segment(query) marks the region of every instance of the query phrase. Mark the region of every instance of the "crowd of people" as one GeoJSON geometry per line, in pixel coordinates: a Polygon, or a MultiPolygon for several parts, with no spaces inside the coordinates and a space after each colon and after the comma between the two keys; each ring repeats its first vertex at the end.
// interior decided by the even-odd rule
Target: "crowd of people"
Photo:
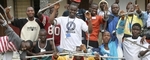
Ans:
{"type": "Polygon", "coordinates": [[[0,25],[4,27],[6,29],[5,32],[6,36],[0,37],[0,53],[3,54],[3,60],[12,60],[13,52],[14,51],[18,51],[18,52],[20,56],[20,60],[74,60],[87,60],[85,59],[92,60],[150,60],[150,14],[149,16],[150,8],[150,2],[147,6],[147,10],[145,11],[141,11],[140,7],[136,4],[129,2],[126,6],[126,12],[120,9],[119,3],[120,1],[119,0],[115,0],[115,2],[108,9],[108,3],[106,0],[102,0],[98,3],[100,4],[94,3],[93,4],[93,0],[89,0],[89,9],[87,10],[78,8],[80,4],[81,0],[69,0],[72,2],[67,6],[67,10],[62,14],[63,15],[58,17],[58,11],[60,7],[60,4],[58,3],[51,7],[42,11],[37,12],[38,19],[34,17],[35,13],[33,7],[28,7],[26,11],[27,17],[28,18],[21,19],[17,19],[10,15],[10,8],[7,7],[5,8],[7,16],[8,16],[8,20],[5,20],[0,17],[0,25]],[[7,21],[10,20],[12,25],[19,28],[20,30],[20,35],[18,36],[8,24],[7,21]],[[74,51],[76,53],[90,53],[90,55],[85,57],[85,55],[81,56],[76,55],[76,56],[73,55],[74,51]],[[46,55],[49,54],[53,54],[52,56],[36,57],[30,58],[26,58],[26,56],[31,56],[46,55]],[[57,53],[63,53],[65,52],[70,53],[68,58],[68,55],[60,55],[57,53]],[[47,10],[49,10],[49,16],[42,14],[47,10]],[[102,44],[98,44],[101,40],[102,44]],[[99,40],[100,36],[101,38],[102,39],[99,40]]]}

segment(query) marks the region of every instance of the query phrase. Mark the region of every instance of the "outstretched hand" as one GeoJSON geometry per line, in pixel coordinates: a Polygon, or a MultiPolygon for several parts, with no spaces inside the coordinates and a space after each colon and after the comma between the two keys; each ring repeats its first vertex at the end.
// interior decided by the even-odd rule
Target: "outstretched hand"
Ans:
{"type": "Polygon", "coordinates": [[[103,9],[105,10],[103,11],[108,11],[108,6],[106,4],[103,9]]]}
{"type": "Polygon", "coordinates": [[[100,57],[101,56],[97,53],[96,52],[94,59],[97,60],[101,60],[100,57]]]}
{"type": "Polygon", "coordinates": [[[125,12],[122,10],[121,10],[119,15],[120,15],[122,20],[124,20],[125,14],[124,16],[125,12]]]}
{"type": "Polygon", "coordinates": [[[141,12],[141,11],[138,4],[136,4],[135,7],[136,12],[140,14],[141,12]]]}
{"type": "Polygon", "coordinates": [[[82,51],[86,51],[86,47],[83,43],[81,46],[80,44],[80,48],[82,51]]]}
{"type": "Polygon", "coordinates": [[[54,52],[53,54],[53,58],[56,59],[60,56],[56,53],[58,52],[54,52]]]}
{"type": "Polygon", "coordinates": [[[54,5],[54,9],[58,10],[60,8],[60,4],[58,3],[54,5]]]}
{"type": "Polygon", "coordinates": [[[6,13],[9,13],[10,11],[10,7],[6,7],[5,9],[6,13]]]}
{"type": "Polygon", "coordinates": [[[88,20],[92,18],[91,13],[87,11],[85,12],[85,16],[88,20]]]}
{"type": "Polygon", "coordinates": [[[143,44],[146,38],[146,36],[143,36],[140,42],[143,44]]]}

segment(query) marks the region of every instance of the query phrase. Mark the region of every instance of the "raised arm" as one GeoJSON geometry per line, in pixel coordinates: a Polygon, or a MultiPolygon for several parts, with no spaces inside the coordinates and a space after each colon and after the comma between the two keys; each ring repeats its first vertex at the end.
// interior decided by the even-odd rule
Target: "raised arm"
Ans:
{"type": "Polygon", "coordinates": [[[7,7],[5,9],[7,17],[8,17],[9,21],[13,21],[13,18],[10,14],[10,9],[11,8],[7,7]]]}
{"type": "Polygon", "coordinates": [[[106,4],[104,8],[103,7],[104,11],[104,19],[103,17],[104,26],[102,27],[105,27],[101,30],[104,30],[101,32],[105,32],[103,31],[106,30],[107,25],[107,21],[109,17],[108,16],[108,6],[106,4]]]}
{"type": "Polygon", "coordinates": [[[92,16],[91,18],[91,13],[89,12],[85,12],[85,17],[87,18],[88,28],[88,32],[91,33],[92,33],[92,25],[91,20],[92,16]]]}
{"type": "Polygon", "coordinates": [[[60,6],[59,3],[54,5],[54,9],[52,13],[51,15],[50,13],[50,18],[49,22],[52,24],[54,24],[54,22],[55,16],[60,6]]]}
{"type": "MultiPolygon", "coordinates": [[[[42,11],[39,10],[37,14],[38,17],[41,18],[43,13],[48,9],[48,8],[42,11]]],[[[52,5],[50,4],[49,2],[48,6],[52,5]]]]}

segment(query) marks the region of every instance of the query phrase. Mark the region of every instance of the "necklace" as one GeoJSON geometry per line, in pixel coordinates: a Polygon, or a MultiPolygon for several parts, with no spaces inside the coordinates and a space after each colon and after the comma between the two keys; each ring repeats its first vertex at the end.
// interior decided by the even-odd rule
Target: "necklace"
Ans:
{"type": "Polygon", "coordinates": [[[46,39],[46,43],[43,49],[42,47],[41,49],[40,45],[40,41],[39,43],[40,39],[38,42],[38,47],[40,48],[40,52],[43,52],[47,50],[45,49],[47,45],[47,41],[46,39]]]}

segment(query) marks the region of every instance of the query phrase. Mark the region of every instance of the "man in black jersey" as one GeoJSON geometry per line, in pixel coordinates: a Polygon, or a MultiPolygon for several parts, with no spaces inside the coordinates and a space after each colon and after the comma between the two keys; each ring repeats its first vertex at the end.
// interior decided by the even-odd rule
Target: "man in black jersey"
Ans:
{"type": "MultiPolygon", "coordinates": [[[[41,29],[39,33],[39,40],[38,40],[35,42],[33,42],[33,48],[31,52],[28,51],[28,54],[33,56],[38,55],[51,54],[54,52],[54,46],[52,45],[54,45],[52,40],[46,40],[47,33],[45,29],[41,29]]],[[[42,59],[49,60],[52,58],[48,56],[45,57],[39,58],[32,58],[33,60],[42,59]]]]}
{"type": "Polygon", "coordinates": [[[33,7],[28,7],[26,11],[27,17],[28,18],[18,19],[13,19],[13,17],[11,16],[9,12],[10,12],[10,9],[7,7],[6,9],[5,7],[6,13],[8,17],[11,22],[12,25],[19,28],[20,30],[20,35],[21,39],[25,40],[29,40],[36,41],[38,38],[38,33],[36,32],[39,32],[41,28],[44,28],[42,23],[36,18],[34,16],[35,13],[33,7]]]}

